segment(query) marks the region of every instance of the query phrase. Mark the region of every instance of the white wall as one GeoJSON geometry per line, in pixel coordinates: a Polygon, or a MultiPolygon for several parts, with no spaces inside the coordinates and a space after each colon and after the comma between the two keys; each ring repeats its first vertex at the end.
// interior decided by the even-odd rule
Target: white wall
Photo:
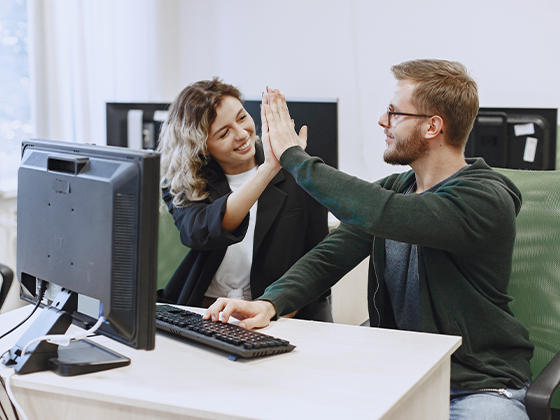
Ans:
{"type": "Polygon", "coordinates": [[[560,63],[560,1],[554,0],[401,0],[396,2],[375,0],[118,0],[30,0],[33,81],[38,93],[35,98],[36,137],[102,143],[106,136],[105,101],[151,102],[171,101],[184,86],[197,80],[218,76],[242,89],[247,97],[258,97],[267,85],[281,89],[290,98],[339,98],[339,165],[342,170],[373,181],[399,168],[388,167],[381,159],[385,144],[377,121],[392,96],[394,83],[389,66],[412,58],[431,57],[458,60],[464,63],[478,82],[482,106],[560,107],[560,86],[555,76],[560,63]]]}
{"type": "Polygon", "coordinates": [[[339,162],[342,170],[364,178],[373,180],[399,169],[383,164],[381,156],[385,146],[381,129],[376,122],[394,93],[394,83],[389,67],[393,64],[413,58],[440,58],[462,61],[479,84],[481,106],[560,107],[560,85],[556,76],[560,63],[560,2],[553,0],[471,0],[467,2],[448,0],[355,1],[347,0],[284,0],[280,2],[253,0],[222,0],[204,1],[190,0],[181,2],[181,23],[177,54],[181,71],[177,93],[186,84],[216,75],[240,87],[247,96],[259,96],[266,85],[281,89],[288,97],[339,98],[339,162]]]}

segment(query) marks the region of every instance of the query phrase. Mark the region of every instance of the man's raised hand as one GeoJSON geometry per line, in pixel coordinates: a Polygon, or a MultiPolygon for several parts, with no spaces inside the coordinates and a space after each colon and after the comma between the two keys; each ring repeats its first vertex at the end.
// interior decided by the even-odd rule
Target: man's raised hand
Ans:
{"type": "Polygon", "coordinates": [[[276,89],[271,89],[267,88],[268,104],[263,103],[263,107],[265,111],[266,120],[272,149],[278,160],[285,150],[294,146],[299,146],[305,149],[307,142],[307,127],[303,125],[298,136],[294,129],[294,123],[290,116],[285,97],[276,89]]]}

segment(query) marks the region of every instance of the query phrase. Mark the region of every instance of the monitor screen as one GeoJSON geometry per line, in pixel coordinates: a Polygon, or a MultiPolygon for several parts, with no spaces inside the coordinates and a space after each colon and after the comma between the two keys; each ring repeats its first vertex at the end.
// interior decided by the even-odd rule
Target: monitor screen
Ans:
{"type": "MultiPolygon", "coordinates": [[[[107,145],[135,148],[155,149],[162,123],[166,117],[166,112],[169,107],[169,103],[106,103],[107,123],[107,145]]],[[[295,123],[295,127],[298,133],[302,125],[308,125],[308,138],[306,151],[311,155],[321,157],[328,165],[338,168],[338,105],[337,100],[323,100],[287,100],[291,116],[295,123]]],[[[260,101],[249,99],[244,101],[244,107],[254,120],[257,134],[261,136],[260,101]]]]}
{"type": "Polygon", "coordinates": [[[22,143],[22,159],[18,174],[17,225],[17,273],[21,283],[21,297],[34,302],[38,293],[38,281],[48,281],[48,292],[43,300],[46,307],[56,300],[60,290],[65,290],[77,295],[77,304],[70,313],[74,322],[85,327],[93,325],[101,313],[106,320],[97,332],[137,349],[153,349],[155,344],[155,324],[159,190],[159,155],[153,152],[43,140],[30,140],[22,143]]]}
{"type": "Polygon", "coordinates": [[[503,168],[541,170],[554,170],[556,166],[557,114],[557,108],[487,108],[481,107],[479,111],[465,149],[465,157],[482,157],[490,166],[503,168]]]}
{"type": "MultiPolygon", "coordinates": [[[[326,164],[338,169],[338,104],[336,100],[303,100],[287,100],[290,115],[295,124],[295,128],[298,133],[303,125],[308,126],[308,135],[306,151],[309,155],[320,157],[326,164]]],[[[261,100],[245,100],[244,107],[254,120],[257,134],[261,136],[262,130],[260,111],[261,100]]]]}

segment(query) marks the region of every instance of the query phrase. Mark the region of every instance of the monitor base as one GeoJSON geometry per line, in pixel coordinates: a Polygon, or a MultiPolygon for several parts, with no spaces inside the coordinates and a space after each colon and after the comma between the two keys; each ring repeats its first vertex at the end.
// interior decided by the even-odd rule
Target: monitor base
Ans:
{"type": "Polygon", "coordinates": [[[82,340],[71,342],[69,346],[64,347],[58,346],[58,357],[50,359],[49,364],[49,368],[59,375],[64,376],[73,376],[101,371],[130,365],[131,361],[128,357],[124,356],[90,340],[82,340]]]}

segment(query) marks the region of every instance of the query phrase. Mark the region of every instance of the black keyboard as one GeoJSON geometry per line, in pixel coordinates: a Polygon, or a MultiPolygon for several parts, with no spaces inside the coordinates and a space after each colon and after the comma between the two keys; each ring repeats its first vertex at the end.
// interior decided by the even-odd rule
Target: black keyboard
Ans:
{"type": "Polygon", "coordinates": [[[292,351],[296,347],[285,340],[254,331],[250,331],[229,323],[215,322],[202,319],[202,315],[186,310],[167,305],[158,305],[156,313],[156,324],[157,328],[190,340],[199,342],[229,353],[231,359],[235,360],[236,356],[250,358],[278,354],[292,351]]]}

